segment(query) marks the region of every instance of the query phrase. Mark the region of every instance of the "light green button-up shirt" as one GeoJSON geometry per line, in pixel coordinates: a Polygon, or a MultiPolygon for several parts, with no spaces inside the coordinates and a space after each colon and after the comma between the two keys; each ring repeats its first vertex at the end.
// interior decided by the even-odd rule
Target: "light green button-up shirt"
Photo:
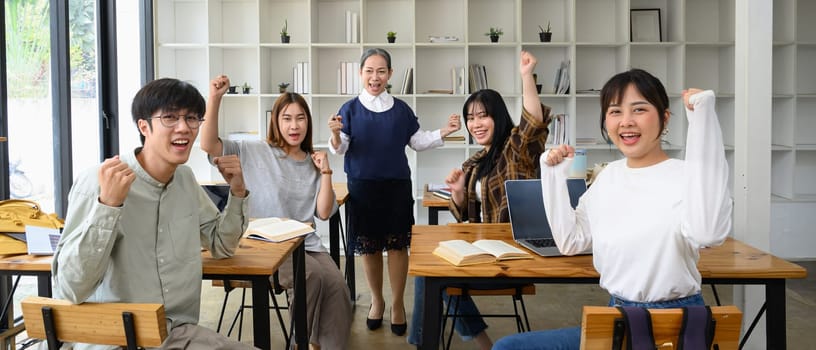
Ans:
{"type": "Polygon", "coordinates": [[[198,321],[199,317],[202,272],[201,247],[208,249],[214,258],[225,258],[233,254],[247,225],[247,200],[230,195],[226,208],[220,213],[199,185],[189,167],[179,165],[170,183],[164,184],[154,179],[140,166],[135,156],[142,148],[137,148],[134,152],[122,155],[121,159],[131,167],[137,176],[122,207],[109,207],[99,202],[98,166],[80,175],[72,186],[64,230],[52,264],[54,297],[68,300],[74,303],[101,302],[160,303],[164,305],[169,328],[198,321]]]}

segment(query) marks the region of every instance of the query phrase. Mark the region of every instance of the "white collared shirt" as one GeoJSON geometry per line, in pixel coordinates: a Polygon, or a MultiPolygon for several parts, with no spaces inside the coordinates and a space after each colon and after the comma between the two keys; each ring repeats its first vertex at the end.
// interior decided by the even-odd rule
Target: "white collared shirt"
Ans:
{"type": "MultiPolygon", "coordinates": [[[[394,97],[385,91],[378,95],[374,96],[364,89],[359,95],[358,98],[363,106],[370,111],[377,113],[381,113],[390,110],[394,105],[394,97]]],[[[420,129],[409,139],[409,146],[414,150],[419,151],[442,146],[444,143],[441,136],[441,130],[428,131],[420,129]]],[[[342,155],[347,151],[350,140],[349,136],[341,131],[340,134],[341,143],[336,150],[332,145],[333,135],[330,135],[328,147],[332,154],[342,155]]]]}

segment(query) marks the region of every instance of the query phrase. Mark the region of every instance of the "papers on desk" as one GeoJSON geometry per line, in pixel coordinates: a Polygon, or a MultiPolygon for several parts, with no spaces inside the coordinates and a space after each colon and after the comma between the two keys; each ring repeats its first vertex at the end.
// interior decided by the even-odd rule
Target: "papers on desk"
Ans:
{"type": "Polygon", "coordinates": [[[26,233],[27,253],[33,255],[53,255],[55,252],[61,235],[58,229],[49,228],[34,226],[26,226],[26,233]]]}
{"type": "Polygon", "coordinates": [[[244,237],[270,242],[282,242],[287,240],[314,232],[314,228],[307,224],[293,220],[287,220],[273,217],[269,218],[257,219],[250,222],[244,237]]]}

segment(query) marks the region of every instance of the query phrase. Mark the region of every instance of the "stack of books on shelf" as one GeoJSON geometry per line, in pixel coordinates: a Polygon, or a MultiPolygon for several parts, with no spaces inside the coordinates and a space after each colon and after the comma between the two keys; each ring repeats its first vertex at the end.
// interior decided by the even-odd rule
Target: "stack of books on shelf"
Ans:
{"type": "Polygon", "coordinates": [[[345,13],[345,33],[346,43],[360,43],[359,30],[359,15],[357,12],[347,11],[345,13]]]}
{"type": "Polygon", "coordinates": [[[434,43],[457,42],[458,40],[459,42],[459,38],[455,36],[428,36],[429,42],[434,43]]]}
{"type": "Polygon", "coordinates": [[[358,73],[358,69],[356,67],[357,62],[340,61],[337,73],[337,94],[358,94],[361,88],[360,81],[360,77],[358,73]]]}
{"type": "Polygon", "coordinates": [[[412,94],[413,92],[413,68],[411,67],[407,67],[403,78],[402,85],[400,91],[401,94],[412,94]]]}
{"type": "Polygon", "coordinates": [[[306,94],[311,93],[311,87],[309,75],[310,67],[310,62],[297,62],[293,70],[293,88],[295,93],[306,94]]]}
{"type": "Polygon", "coordinates": [[[552,123],[551,134],[551,144],[555,145],[568,144],[569,140],[569,123],[567,114],[558,114],[553,117],[552,123]]]}
{"type": "Polygon", "coordinates": [[[452,67],[451,70],[451,89],[453,94],[466,94],[465,87],[465,71],[464,67],[452,67]]]}
{"type": "Polygon", "coordinates": [[[456,134],[453,134],[443,137],[443,141],[446,143],[459,143],[464,144],[465,142],[465,137],[464,135],[456,134]]]}
{"type": "Polygon", "coordinates": [[[570,60],[564,60],[556,71],[554,84],[553,89],[554,94],[568,94],[570,86],[570,60]]]}
{"type": "Polygon", "coordinates": [[[478,64],[471,64],[469,67],[469,91],[472,93],[479,90],[488,88],[487,74],[485,66],[478,64]]]}

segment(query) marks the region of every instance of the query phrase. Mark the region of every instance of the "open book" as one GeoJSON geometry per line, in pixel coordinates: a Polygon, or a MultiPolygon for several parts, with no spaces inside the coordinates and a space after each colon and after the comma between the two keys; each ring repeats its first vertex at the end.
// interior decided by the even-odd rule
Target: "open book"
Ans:
{"type": "Polygon", "coordinates": [[[521,259],[532,259],[530,254],[500,240],[478,240],[472,243],[462,240],[440,241],[438,246],[432,253],[457,266],[461,266],[506,260],[521,259]]]}
{"type": "Polygon", "coordinates": [[[270,218],[257,219],[250,222],[244,237],[271,242],[280,242],[308,234],[314,232],[314,228],[307,224],[297,221],[272,217],[270,218]]]}

